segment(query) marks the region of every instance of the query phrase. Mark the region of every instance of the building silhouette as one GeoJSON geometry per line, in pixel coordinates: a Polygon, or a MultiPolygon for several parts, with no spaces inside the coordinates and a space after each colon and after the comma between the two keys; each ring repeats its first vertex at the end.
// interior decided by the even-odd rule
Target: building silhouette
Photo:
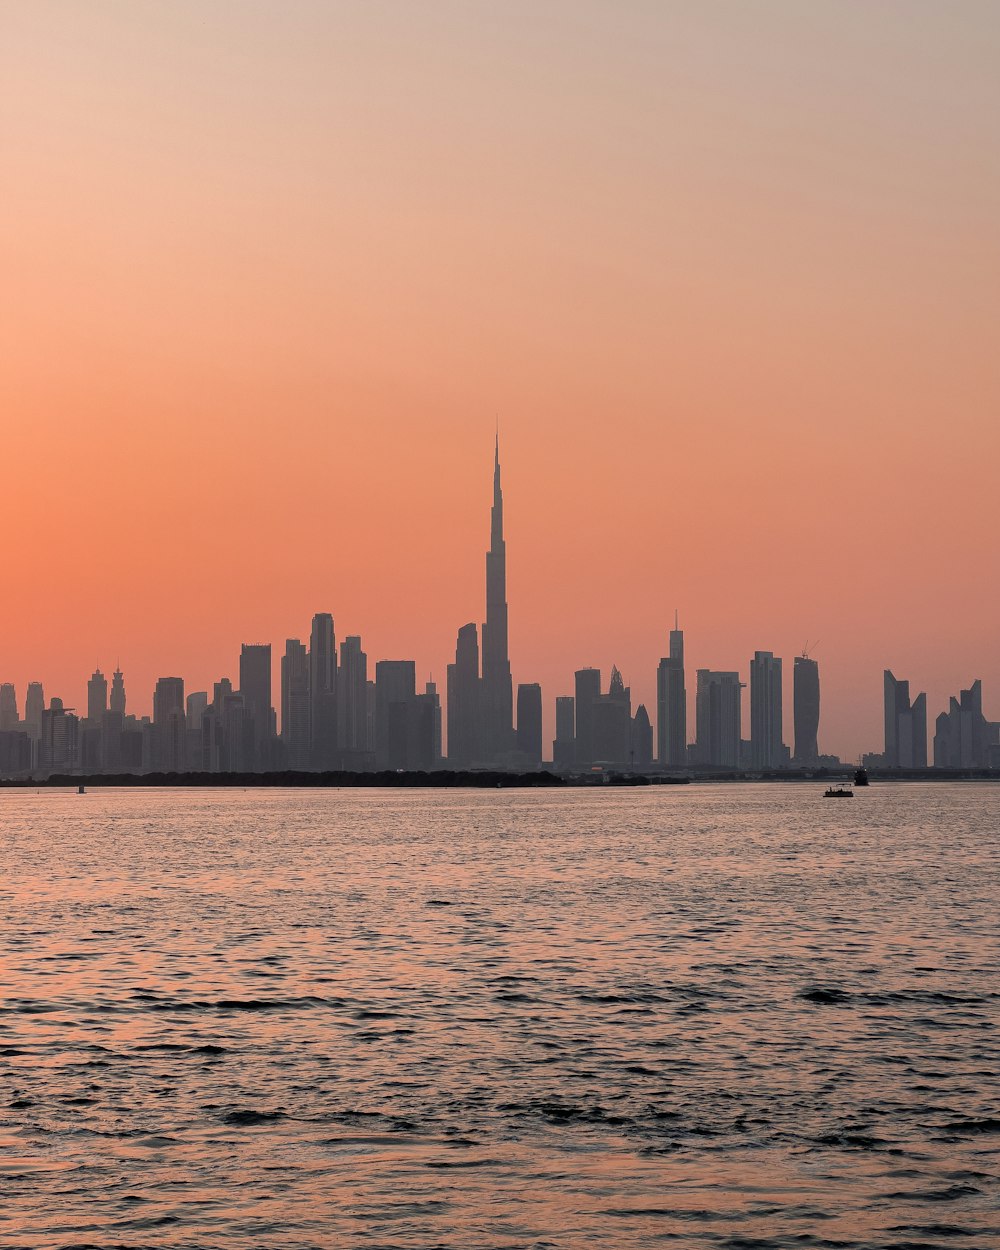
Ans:
{"type": "Polygon", "coordinates": [[[156,683],[153,699],[153,730],[152,767],[157,771],[183,771],[186,767],[186,723],[184,697],[184,680],[179,677],[160,677],[156,683]]]}
{"type": "Polygon", "coordinates": [[[42,732],[42,717],[45,706],[43,683],[37,682],[30,682],[27,689],[25,704],[25,726],[30,738],[36,743],[40,740],[42,732]]]}
{"type": "Polygon", "coordinates": [[[576,754],[575,727],[575,698],[571,696],[558,696],[555,702],[555,738],[553,742],[553,764],[556,769],[562,771],[571,771],[575,764],[576,754]]]}
{"type": "Polygon", "coordinates": [[[695,758],[698,764],[714,767],[736,769],[740,764],[742,712],[742,685],[738,672],[726,671],[698,670],[696,693],[696,729],[695,758]]]}
{"type": "Polygon", "coordinates": [[[312,620],[309,654],[310,716],[310,753],[313,767],[320,770],[333,769],[337,764],[337,715],[336,702],[337,662],[334,623],[331,613],[317,613],[312,620]]]}
{"type": "Polygon", "coordinates": [[[538,766],[542,762],[542,695],[541,686],[537,683],[518,684],[517,693],[517,749],[519,754],[528,765],[538,766]]]}
{"type": "Polygon", "coordinates": [[[595,710],[597,702],[601,695],[601,674],[598,668],[586,668],[575,671],[575,760],[577,768],[585,770],[591,768],[597,758],[595,752],[595,710]]]}
{"type": "Polygon", "coordinates": [[[430,771],[437,770],[441,766],[442,722],[441,705],[436,685],[432,680],[428,680],[422,693],[416,694],[408,714],[407,725],[406,762],[403,766],[411,770],[430,771]]]}
{"type": "Polygon", "coordinates": [[[87,718],[94,726],[100,726],[104,712],[108,709],[108,681],[98,667],[88,682],[88,689],[87,718]]]}
{"type": "Polygon", "coordinates": [[[506,551],[503,530],[503,502],[498,437],[496,437],[490,548],[486,556],[486,618],[482,633],[482,661],[483,753],[485,762],[492,764],[501,763],[514,746],[513,721],[513,691],[508,649],[508,608],[506,596],[506,551]]]}
{"type": "Polygon", "coordinates": [[[243,644],[241,648],[239,671],[240,675],[240,693],[252,726],[253,746],[250,767],[255,770],[263,770],[273,765],[271,744],[275,734],[275,715],[272,703],[271,644],[243,644]]]}
{"type": "Polygon", "coordinates": [[[109,706],[111,711],[123,717],[126,715],[126,692],[123,674],[117,666],[112,677],[109,706]]]}
{"type": "Polygon", "coordinates": [[[936,719],[933,749],[934,767],[939,768],[984,769],[990,767],[998,737],[998,727],[987,720],[983,713],[981,680],[977,679],[969,689],[962,690],[959,696],[950,698],[948,711],[940,714],[936,719]]]}
{"type": "Polygon", "coordinates": [[[818,739],[818,729],[820,713],[820,681],[817,661],[804,655],[794,657],[793,676],[794,757],[796,762],[802,764],[815,764],[819,758],[818,739]]]}
{"type": "Polygon", "coordinates": [[[340,651],[340,663],[337,676],[337,736],[339,756],[344,768],[361,770],[370,765],[372,748],[368,730],[368,695],[367,656],[362,647],[362,638],[352,634],[342,641],[340,651]]]}
{"type": "Polygon", "coordinates": [[[787,762],[782,733],[782,661],[770,652],[756,651],[750,667],[751,727],[751,761],[753,769],[773,769],[781,766],[787,762]]]}
{"type": "Polygon", "coordinates": [[[644,704],[640,704],[632,720],[631,729],[631,745],[630,764],[633,769],[641,771],[647,771],[653,767],[653,729],[648,713],[644,704]]]}
{"type": "Polygon", "coordinates": [[[19,723],[17,700],[15,686],[11,683],[3,683],[0,687],[0,732],[17,730],[19,723]]]}
{"type": "Polygon", "coordinates": [[[48,708],[43,709],[39,747],[39,765],[50,772],[68,772],[76,769],[79,763],[79,718],[69,709],[65,708],[61,699],[53,697],[48,708]]]}
{"type": "Polygon", "coordinates": [[[669,655],[660,660],[657,672],[657,760],[663,768],[680,768],[687,764],[687,706],[684,670],[684,649],[683,634],[675,618],[675,628],[669,634],[669,655]]]}
{"type": "Polygon", "coordinates": [[[413,708],[416,695],[415,662],[411,660],[383,660],[376,663],[375,690],[375,723],[376,735],[375,746],[376,766],[379,770],[394,769],[405,770],[411,768],[415,751],[411,751],[413,734],[412,726],[413,708]]]}
{"type": "Polygon", "coordinates": [[[632,718],[630,689],[625,687],[623,678],[617,666],[613,666],[608,691],[592,700],[591,706],[592,724],[592,763],[599,763],[605,766],[621,768],[629,765],[632,751],[632,718]]]}
{"type": "Polygon", "coordinates": [[[446,691],[448,731],[448,760],[451,768],[464,769],[485,760],[483,714],[483,699],[477,627],[474,623],[467,623],[459,629],[456,642],[455,661],[447,667],[446,691]]]}
{"type": "Polygon", "coordinates": [[[909,691],[909,681],[898,681],[890,670],[884,670],[884,709],[885,745],[883,761],[886,767],[909,769],[927,768],[927,734],[926,695],[922,693],[911,703],[909,691]]]}
{"type": "Polygon", "coordinates": [[[310,765],[310,709],[309,660],[307,647],[298,639],[287,639],[281,662],[281,739],[284,751],[284,762],[291,770],[307,770],[310,765]]]}

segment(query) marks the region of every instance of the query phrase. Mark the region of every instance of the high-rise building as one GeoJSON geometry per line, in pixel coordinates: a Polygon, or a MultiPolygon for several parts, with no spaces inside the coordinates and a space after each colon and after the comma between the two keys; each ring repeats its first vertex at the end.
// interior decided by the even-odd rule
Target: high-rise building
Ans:
{"type": "Polygon", "coordinates": [[[221,710],[220,755],[220,770],[226,772],[241,772],[252,771],[256,766],[256,728],[254,716],[246,705],[242,692],[233,692],[224,695],[221,710]]]}
{"type": "Polygon", "coordinates": [[[457,635],[455,662],[448,665],[446,682],[448,762],[453,769],[465,769],[484,760],[483,729],[482,683],[479,674],[479,652],[477,628],[473,622],[460,627],[457,635]]]}
{"type": "Polygon", "coordinates": [[[79,719],[71,710],[65,708],[61,699],[53,698],[48,709],[43,709],[41,738],[39,744],[39,763],[42,768],[50,772],[72,771],[79,766],[79,719]]]}
{"type": "Polygon", "coordinates": [[[411,751],[413,730],[413,705],[416,697],[415,682],[415,662],[411,660],[383,660],[376,663],[375,692],[375,743],[376,767],[381,770],[392,769],[408,769],[416,767],[411,751]]]}
{"type": "Polygon", "coordinates": [[[113,674],[110,696],[110,710],[123,717],[126,715],[126,693],[123,674],[117,666],[113,674]]]}
{"type": "Polygon", "coordinates": [[[187,767],[196,771],[205,770],[205,759],[203,749],[203,720],[208,708],[208,695],[206,691],[195,691],[186,696],[186,706],[187,767]]]}
{"type": "Polygon", "coordinates": [[[595,698],[591,703],[592,726],[592,761],[615,767],[622,767],[630,763],[632,744],[631,738],[632,722],[630,689],[626,687],[618,667],[613,665],[608,692],[595,698]]]}
{"type": "Polygon", "coordinates": [[[513,747],[513,691],[508,649],[508,609],[506,597],[506,555],[503,531],[503,505],[498,437],[495,450],[493,501],[491,516],[491,545],[486,557],[486,618],[482,634],[482,700],[485,761],[491,763],[501,762],[513,747]]]}
{"type": "Polygon", "coordinates": [[[977,679],[969,689],[961,690],[959,698],[951,697],[948,711],[937,716],[934,740],[934,767],[941,768],[983,769],[991,766],[991,726],[982,712],[982,682],[977,679]]]}
{"type": "Polygon", "coordinates": [[[28,734],[36,744],[41,737],[42,727],[42,716],[45,706],[43,685],[39,682],[30,682],[27,688],[25,707],[25,724],[28,734]]]}
{"type": "Polygon", "coordinates": [[[687,764],[687,709],[684,667],[684,650],[683,633],[675,620],[675,628],[669,633],[669,656],[660,660],[657,675],[657,760],[663,768],[680,768],[687,764]]]}
{"type": "Polygon", "coordinates": [[[914,769],[927,767],[927,744],[926,695],[921,693],[911,704],[908,681],[898,681],[890,670],[884,670],[884,709],[885,741],[884,762],[887,767],[914,769]]]}
{"type": "Polygon", "coordinates": [[[0,688],[0,731],[13,731],[17,729],[19,723],[16,690],[12,683],[4,683],[0,688]]]}
{"type": "Polygon", "coordinates": [[[696,740],[695,753],[698,764],[715,767],[738,768],[740,763],[742,712],[742,684],[737,672],[725,671],[698,670],[696,693],[696,740]]]}
{"type": "Polygon", "coordinates": [[[770,769],[778,767],[786,762],[782,731],[782,661],[770,652],[756,651],[750,667],[751,729],[751,762],[754,769],[770,769]]]}
{"type": "Polygon", "coordinates": [[[556,768],[563,771],[570,771],[575,763],[576,750],[575,735],[575,698],[571,696],[558,696],[555,703],[555,738],[553,742],[553,763],[556,768]]]}
{"type": "Polygon", "coordinates": [[[154,770],[171,772],[182,771],[186,768],[186,722],[184,704],[184,680],[178,677],[162,677],[156,681],[153,699],[153,754],[152,765],[154,770]]]}
{"type": "Polygon", "coordinates": [[[517,748],[519,753],[533,764],[540,765],[542,758],[542,694],[540,684],[536,683],[518,684],[517,691],[517,748]]]}
{"type": "Polygon", "coordinates": [[[596,759],[594,729],[596,703],[601,694],[601,674],[598,668],[585,668],[575,672],[575,740],[576,744],[575,761],[578,768],[589,769],[596,759]]]}
{"type": "Polygon", "coordinates": [[[281,663],[281,735],[288,767],[294,770],[307,770],[310,764],[310,715],[309,660],[307,649],[299,639],[288,639],[281,663]]]}
{"type": "Polygon", "coordinates": [[[88,682],[88,705],[87,718],[91,725],[97,727],[101,725],[104,712],[108,710],[108,684],[106,678],[98,667],[88,682]]]}
{"type": "Polygon", "coordinates": [[[331,613],[316,613],[313,618],[310,638],[309,671],[311,712],[311,755],[314,768],[325,771],[337,768],[338,760],[336,691],[337,683],[337,661],[334,622],[331,613]]]}
{"type": "Polygon", "coordinates": [[[429,680],[425,685],[425,691],[415,696],[409,714],[406,767],[422,771],[434,771],[441,766],[441,706],[436,684],[429,680]]]}
{"type": "Polygon", "coordinates": [[[632,768],[642,771],[650,769],[653,762],[653,729],[645,705],[640,703],[631,722],[631,756],[630,761],[632,768]]]}
{"type": "Polygon", "coordinates": [[[817,661],[805,655],[794,657],[793,676],[794,760],[801,764],[814,764],[818,759],[818,729],[820,713],[820,683],[817,661]]]}
{"type": "Polygon", "coordinates": [[[367,656],[362,647],[362,637],[355,635],[344,638],[340,650],[340,664],[337,679],[337,730],[339,746],[345,767],[356,769],[370,768],[370,751],[367,730],[367,656]]]}
{"type": "Polygon", "coordinates": [[[244,705],[253,726],[253,758],[250,764],[251,769],[258,770],[270,767],[272,763],[271,744],[275,734],[275,715],[272,702],[271,644],[263,644],[242,644],[240,659],[240,692],[243,697],[244,705]]]}

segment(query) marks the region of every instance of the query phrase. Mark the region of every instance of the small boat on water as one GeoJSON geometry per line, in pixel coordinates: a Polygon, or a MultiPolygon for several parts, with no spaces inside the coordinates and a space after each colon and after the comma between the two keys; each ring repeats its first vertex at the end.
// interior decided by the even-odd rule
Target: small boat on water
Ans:
{"type": "Polygon", "coordinates": [[[839,783],[828,787],[824,794],[824,797],[842,798],[847,797],[854,797],[853,790],[845,783],[839,783]]]}
{"type": "Polygon", "coordinates": [[[867,770],[863,767],[859,767],[856,771],[854,777],[854,785],[857,787],[866,787],[870,784],[867,770]]]}
{"type": "Polygon", "coordinates": [[[78,794],[85,794],[86,792],[85,785],[81,783],[78,786],[78,794]]]}

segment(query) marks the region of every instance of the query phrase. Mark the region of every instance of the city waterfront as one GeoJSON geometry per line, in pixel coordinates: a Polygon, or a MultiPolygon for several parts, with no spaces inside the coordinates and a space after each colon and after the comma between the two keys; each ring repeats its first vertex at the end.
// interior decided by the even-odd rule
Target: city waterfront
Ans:
{"type": "Polygon", "coordinates": [[[513,791],[8,790],[0,793],[3,1000],[0,1004],[0,1246],[31,1250],[54,1247],[460,1247],[695,1246],[982,1247],[1000,1238],[999,938],[1000,792],[991,784],[877,784],[848,804],[823,803],[821,783],[513,791]]]}

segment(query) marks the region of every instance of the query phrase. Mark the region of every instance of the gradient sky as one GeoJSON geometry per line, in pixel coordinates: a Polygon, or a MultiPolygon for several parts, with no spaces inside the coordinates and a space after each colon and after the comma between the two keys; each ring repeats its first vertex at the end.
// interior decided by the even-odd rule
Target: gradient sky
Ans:
{"type": "Polygon", "coordinates": [[[579,666],[618,663],[636,696],[653,705],[654,669],[677,606],[687,633],[688,668],[746,668],[756,647],[786,656],[789,742],[792,656],[813,639],[824,686],[820,747],[847,755],[881,747],[881,668],[928,692],[932,719],[950,693],[982,676],[988,716],[1000,717],[998,538],[1000,251],[1000,5],[986,0],[724,0],[338,3],[303,0],[0,0],[0,384],[3,551],[0,680],[44,679],[47,693],[81,704],[91,669],[123,664],[133,711],[148,711],[156,675],[182,674],[193,691],[236,671],[240,642],[305,637],[313,611],[333,611],[339,636],[360,631],[370,659],[412,657],[442,685],[458,626],[482,618],[494,417],[501,417],[514,681],[542,681],[547,715],[579,666]]]}

